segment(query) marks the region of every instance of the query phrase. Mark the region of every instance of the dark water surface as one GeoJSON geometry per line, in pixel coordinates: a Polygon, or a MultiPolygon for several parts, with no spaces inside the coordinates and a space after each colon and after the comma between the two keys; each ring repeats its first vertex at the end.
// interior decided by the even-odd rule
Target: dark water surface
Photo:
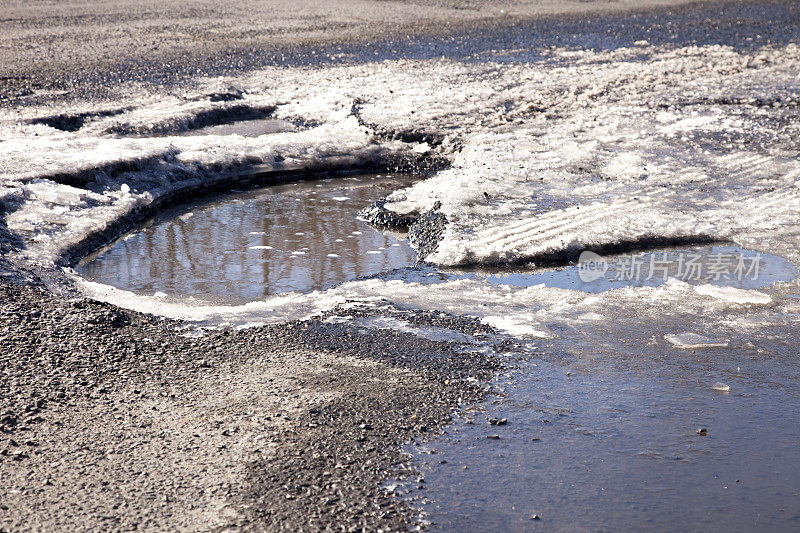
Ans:
{"type": "Polygon", "coordinates": [[[486,413],[477,413],[456,421],[442,438],[408,448],[422,466],[425,482],[409,494],[428,511],[433,531],[795,531],[800,530],[800,422],[797,417],[800,400],[800,365],[796,347],[774,340],[762,342],[757,350],[733,338],[730,349],[679,350],[633,326],[643,336],[636,339],[607,325],[596,332],[601,339],[596,345],[574,336],[540,344],[539,349],[559,355],[558,361],[535,358],[521,363],[520,368],[497,381],[505,393],[489,400],[486,413]],[[489,425],[491,419],[508,419],[505,425],[489,425]]]}
{"type": "Polygon", "coordinates": [[[165,212],[141,230],[125,237],[103,252],[88,258],[77,271],[85,278],[142,294],[165,293],[172,296],[190,296],[202,300],[230,303],[244,303],[282,292],[323,289],[342,282],[413,264],[416,258],[415,253],[402,238],[379,232],[355,218],[359,210],[394,190],[412,184],[413,176],[396,175],[359,175],[274,186],[243,192],[233,192],[202,203],[165,212]]]}

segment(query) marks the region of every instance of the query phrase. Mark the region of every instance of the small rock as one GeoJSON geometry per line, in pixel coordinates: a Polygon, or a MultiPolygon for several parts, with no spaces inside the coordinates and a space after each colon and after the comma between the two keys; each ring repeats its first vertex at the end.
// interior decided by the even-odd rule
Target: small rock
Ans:
{"type": "Polygon", "coordinates": [[[708,432],[709,431],[705,428],[699,428],[696,433],[699,435],[704,436],[706,436],[708,432]]]}
{"type": "Polygon", "coordinates": [[[498,435],[489,435],[485,438],[489,439],[498,440],[500,439],[500,436],[498,435]]]}
{"type": "Polygon", "coordinates": [[[534,514],[531,516],[531,520],[540,520],[540,516],[538,514],[534,514]]]}

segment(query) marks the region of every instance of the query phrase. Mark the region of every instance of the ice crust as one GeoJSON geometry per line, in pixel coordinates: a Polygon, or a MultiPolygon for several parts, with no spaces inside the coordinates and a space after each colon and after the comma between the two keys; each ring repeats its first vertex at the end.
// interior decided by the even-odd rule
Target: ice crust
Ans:
{"type": "Polygon", "coordinates": [[[426,259],[444,265],[533,261],[582,249],[696,238],[733,239],[744,244],[797,231],[799,164],[797,154],[798,123],[786,118],[798,108],[800,47],[790,44],[743,53],[724,46],[669,48],[642,46],[605,51],[554,49],[539,63],[465,63],[454,61],[394,61],[345,67],[269,69],[236,79],[211,80],[196,94],[165,97],[143,95],[132,103],[109,103],[103,107],[123,112],[91,119],[77,132],[64,132],[30,120],[52,112],[44,109],[7,110],[0,113],[0,168],[4,190],[14,189],[23,206],[8,217],[9,230],[22,231],[37,225],[42,243],[28,254],[55,261],[61,251],[57,243],[71,242],[140,205],[186,186],[206,186],[254,164],[275,168],[309,168],[371,161],[397,151],[430,152],[429,143],[400,143],[381,136],[387,132],[425,131],[443,140],[436,150],[453,158],[453,166],[429,180],[394,194],[386,207],[401,212],[426,212],[438,201],[449,222],[437,251],[426,259]],[[170,134],[247,115],[249,109],[303,125],[296,131],[252,137],[212,135],[181,137],[170,134]],[[32,181],[44,196],[42,178],[53,181],[49,201],[30,202],[32,181]],[[89,184],[82,207],[74,202],[76,191],[54,183],[89,184]],[[235,86],[237,99],[219,102],[207,96],[235,86]],[[119,192],[123,182],[132,188],[130,195],[119,192]],[[60,235],[48,240],[45,225],[60,235]]]}
{"type": "MultiPolygon", "coordinates": [[[[754,333],[769,325],[787,324],[787,318],[800,312],[800,300],[787,299],[776,309],[758,304],[744,304],[697,293],[691,285],[674,279],[659,287],[625,288],[597,295],[540,285],[522,289],[470,279],[455,280],[433,285],[374,279],[349,282],[328,290],[280,295],[239,306],[194,305],[184,298],[170,298],[140,295],[76,277],[75,281],[88,296],[131,309],[185,320],[198,326],[215,326],[224,324],[242,327],[310,318],[349,305],[379,308],[389,302],[404,308],[435,309],[452,314],[475,317],[505,334],[531,339],[548,339],[557,337],[564,328],[587,327],[617,323],[627,328],[626,317],[632,322],[646,319],[664,325],[686,326],[686,316],[695,324],[713,323],[715,338],[754,333]]],[[[663,341],[675,346],[679,344],[698,344],[684,334],[679,334],[674,339],[665,337],[663,341]]],[[[377,321],[360,323],[365,327],[403,329],[400,324],[377,321]]],[[[708,343],[717,344],[728,341],[711,341],[702,336],[708,343]]]]}

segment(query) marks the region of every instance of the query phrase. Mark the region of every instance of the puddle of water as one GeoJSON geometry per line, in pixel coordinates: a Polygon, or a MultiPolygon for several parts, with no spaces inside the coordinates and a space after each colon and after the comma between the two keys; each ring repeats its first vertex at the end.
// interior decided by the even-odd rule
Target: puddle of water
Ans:
{"type": "Polygon", "coordinates": [[[800,424],[795,416],[800,402],[800,360],[780,327],[758,338],[732,339],[729,347],[682,351],[661,340],[666,333],[687,327],[692,317],[657,325],[635,324],[635,318],[625,319],[626,326],[607,324],[538,346],[546,352],[559,354],[559,362],[534,357],[496,381],[505,394],[490,398],[485,411],[457,420],[441,438],[408,447],[426,480],[400,489],[427,512],[432,531],[612,531],[627,530],[796,531],[800,526],[800,424]],[[505,420],[505,425],[490,425],[490,419],[505,420]]]}
{"type": "Polygon", "coordinates": [[[708,284],[746,289],[755,289],[767,287],[777,282],[789,281],[800,275],[797,267],[786,259],[772,254],[751,251],[735,246],[695,246],[677,249],[652,251],[644,253],[614,255],[601,258],[605,263],[603,274],[596,276],[582,268],[582,263],[556,268],[516,269],[486,269],[474,271],[458,270],[437,270],[425,267],[394,271],[381,276],[386,279],[401,279],[408,282],[435,283],[459,279],[478,279],[494,285],[500,284],[518,287],[529,287],[542,284],[546,286],[593,293],[599,293],[625,287],[654,287],[664,284],[671,277],[696,285],[708,284]]]}
{"type": "Polygon", "coordinates": [[[235,123],[210,126],[201,129],[189,130],[171,135],[186,136],[195,136],[218,135],[222,136],[237,135],[244,137],[257,137],[263,135],[294,131],[298,130],[293,123],[287,121],[276,119],[260,119],[256,120],[239,121],[235,123]]]}
{"type": "Polygon", "coordinates": [[[407,175],[354,175],[348,177],[296,183],[222,195],[205,202],[167,211],[149,223],[146,227],[119,240],[111,247],[86,259],[77,270],[85,278],[142,294],[190,295],[202,301],[237,304],[253,301],[275,293],[323,289],[345,281],[414,264],[416,254],[403,239],[377,231],[355,218],[359,210],[396,189],[410,185],[414,179],[407,175]]]}

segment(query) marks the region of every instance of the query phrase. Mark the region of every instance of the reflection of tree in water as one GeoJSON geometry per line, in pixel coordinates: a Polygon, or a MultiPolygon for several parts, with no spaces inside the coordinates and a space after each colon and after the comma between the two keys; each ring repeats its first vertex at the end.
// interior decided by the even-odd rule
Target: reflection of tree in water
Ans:
{"type": "Polygon", "coordinates": [[[126,241],[121,242],[85,268],[87,276],[132,290],[149,292],[162,291],[172,294],[193,293],[199,296],[225,296],[250,300],[278,292],[326,287],[339,282],[413,263],[413,252],[405,246],[391,247],[396,240],[370,228],[354,218],[359,209],[400,186],[397,182],[367,182],[344,179],[329,183],[307,183],[282,186],[193,209],[194,215],[183,219],[179,217],[156,225],[126,241]],[[249,250],[249,246],[269,246],[273,249],[249,250]],[[305,255],[292,256],[292,252],[304,249],[305,255]],[[349,197],[348,201],[334,201],[333,197],[349,197]],[[366,254],[384,247],[383,254],[366,254]],[[353,239],[356,230],[363,233],[353,239]],[[327,257],[332,253],[340,257],[327,257]]]}

